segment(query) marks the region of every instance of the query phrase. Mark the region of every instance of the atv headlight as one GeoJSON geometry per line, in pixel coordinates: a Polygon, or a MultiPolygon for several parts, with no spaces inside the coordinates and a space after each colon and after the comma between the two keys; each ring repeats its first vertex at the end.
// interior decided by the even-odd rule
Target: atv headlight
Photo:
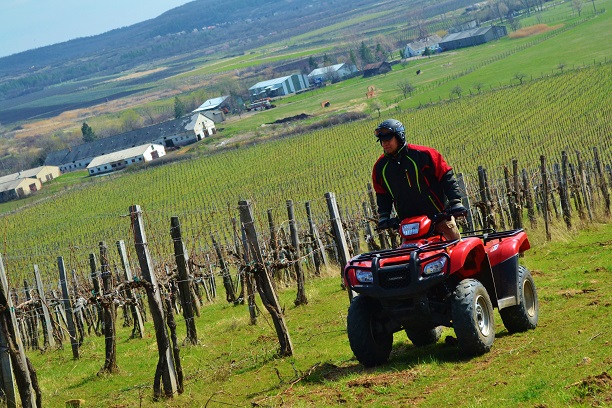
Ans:
{"type": "Polygon", "coordinates": [[[441,272],[445,269],[447,262],[447,258],[445,257],[441,257],[439,258],[426,264],[423,269],[423,275],[431,275],[436,274],[441,272]]]}
{"type": "Polygon", "coordinates": [[[356,277],[359,282],[364,284],[368,284],[373,283],[373,275],[371,271],[357,269],[355,272],[356,277]]]}
{"type": "Polygon", "coordinates": [[[404,236],[408,236],[415,235],[419,233],[419,228],[420,224],[418,223],[409,223],[407,224],[403,224],[401,227],[401,234],[404,236]]]}

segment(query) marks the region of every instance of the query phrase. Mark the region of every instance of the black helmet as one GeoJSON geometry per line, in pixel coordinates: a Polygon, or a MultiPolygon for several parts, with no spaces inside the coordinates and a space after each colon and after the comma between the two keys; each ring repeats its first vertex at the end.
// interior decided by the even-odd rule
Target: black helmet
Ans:
{"type": "Polygon", "coordinates": [[[396,136],[402,145],[406,143],[405,130],[404,126],[400,121],[393,119],[387,119],[378,125],[375,130],[375,135],[379,141],[383,140],[387,140],[394,136],[396,136]]]}

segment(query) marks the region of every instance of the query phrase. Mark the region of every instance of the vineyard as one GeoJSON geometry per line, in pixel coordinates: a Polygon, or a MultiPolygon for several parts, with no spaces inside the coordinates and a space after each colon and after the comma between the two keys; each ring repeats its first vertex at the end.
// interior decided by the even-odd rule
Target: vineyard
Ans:
{"type": "MultiPolygon", "coordinates": [[[[77,267],[101,240],[112,242],[129,236],[129,223],[125,216],[130,205],[142,205],[154,237],[166,235],[168,216],[181,216],[189,246],[194,251],[204,251],[210,247],[209,234],[219,234],[226,243],[231,236],[230,219],[235,218],[238,199],[253,200],[257,216],[264,220],[265,212],[270,208],[277,217],[283,216],[285,200],[293,199],[299,209],[310,200],[315,219],[324,224],[326,218],[323,194],[334,191],[344,215],[362,219],[362,203],[367,200],[367,186],[373,161],[381,151],[371,133],[378,120],[351,123],[324,130],[251,146],[240,147],[221,153],[97,180],[78,189],[4,217],[5,261],[14,279],[18,281],[29,273],[32,264],[52,265],[57,255],[67,256],[69,267],[77,267]]],[[[513,159],[519,159],[518,167],[537,175],[541,155],[546,156],[550,164],[559,163],[564,150],[574,162],[578,151],[586,162],[592,162],[592,149],[597,147],[604,163],[608,164],[612,149],[611,133],[612,99],[608,90],[612,88],[612,64],[602,64],[470,97],[449,101],[396,116],[407,125],[410,143],[431,145],[441,151],[458,173],[462,173],[468,186],[472,185],[477,196],[477,167],[487,168],[490,180],[501,180],[504,166],[510,166],[513,159]]],[[[167,259],[168,244],[159,244],[159,257],[167,259]]],[[[298,209],[297,217],[303,225],[306,214],[298,209]]]]}

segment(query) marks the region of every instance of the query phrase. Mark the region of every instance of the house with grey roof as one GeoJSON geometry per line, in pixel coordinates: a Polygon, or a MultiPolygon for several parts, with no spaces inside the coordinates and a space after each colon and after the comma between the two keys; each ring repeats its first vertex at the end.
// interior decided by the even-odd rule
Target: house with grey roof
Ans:
{"type": "Polygon", "coordinates": [[[483,44],[503,37],[507,35],[507,30],[505,26],[487,26],[485,27],[480,27],[455,33],[451,33],[445,36],[439,44],[440,48],[444,51],[452,50],[467,47],[483,44]]]}
{"type": "Polygon", "coordinates": [[[94,157],[146,144],[159,144],[167,148],[188,145],[216,133],[216,127],[212,120],[199,113],[195,114],[113,136],[50,153],[47,157],[44,164],[58,166],[62,172],[86,169],[94,157]]]}
{"type": "Polygon", "coordinates": [[[275,97],[287,95],[305,90],[309,88],[310,84],[307,76],[302,74],[295,74],[287,76],[281,77],[265,81],[261,81],[249,88],[251,99],[256,100],[268,97],[275,97]]]}
{"type": "Polygon", "coordinates": [[[431,53],[439,52],[440,48],[439,44],[442,39],[436,34],[420,39],[407,44],[404,51],[404,55],[406,58],[411,57],[418,56],[422,55],[427,48],[431,53]]]}
{"type": "Polygon", "coordinates": [[[156,144],[147,144],[138,146],[115,152],[99,156],[92,159],[87,168],[89,175],[95,175],[102,174],[121,170],[131,165],[149,162],[165,155],[166,154],[164,146],[156,144]]]}
{"type": "Polygon", "coordinates": [[[315,69],[308,74],[309,82],[316,85],[327,81],[335,82],[352,77],[358,72],[358,69],[352,64],[341,63],[333,65],[315,69]]]}

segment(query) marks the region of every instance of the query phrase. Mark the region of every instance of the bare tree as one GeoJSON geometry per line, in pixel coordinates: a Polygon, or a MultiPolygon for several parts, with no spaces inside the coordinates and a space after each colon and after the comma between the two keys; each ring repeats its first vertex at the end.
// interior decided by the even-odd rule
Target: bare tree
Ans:
{"type": "Polygon", "coordinates": [[[463,92],[463,89],[458,85],[451,90],[451,96],[453,95],[457,95],[458,99],[459,97],[460,99],[463,92]]]}
{"type": "Polygon", "coordinates": [[[584,4],[582,0],[572,0],[572,4],[571,5],[573,10],[577,12],[578,16],[580,17],[583,6],[583,4],[584,4]]]}
{"type": "Polygon", "coordinates": [[[524,79],[528,76],[524,73],[518,72],[514,74],[513,78],[519,81],[520,84],[523,84],[524,79]]]}
{"type": "Polygon", "coordinates": [[[368,103],[369,108],[372,112],[376,111],[379,119],[381,116],[380,110],[382,109],[382,104],[376,99],[371,99],[368,103]]]}
{"type": "Polygon", "coordinates": [[[414,85],[413,85],[406,79],[405,79],[398,82],[397,85],[400,90],[403,94],[404,98],[406,98],[410,95],[411,96],[415,89],[414,85]]]}

